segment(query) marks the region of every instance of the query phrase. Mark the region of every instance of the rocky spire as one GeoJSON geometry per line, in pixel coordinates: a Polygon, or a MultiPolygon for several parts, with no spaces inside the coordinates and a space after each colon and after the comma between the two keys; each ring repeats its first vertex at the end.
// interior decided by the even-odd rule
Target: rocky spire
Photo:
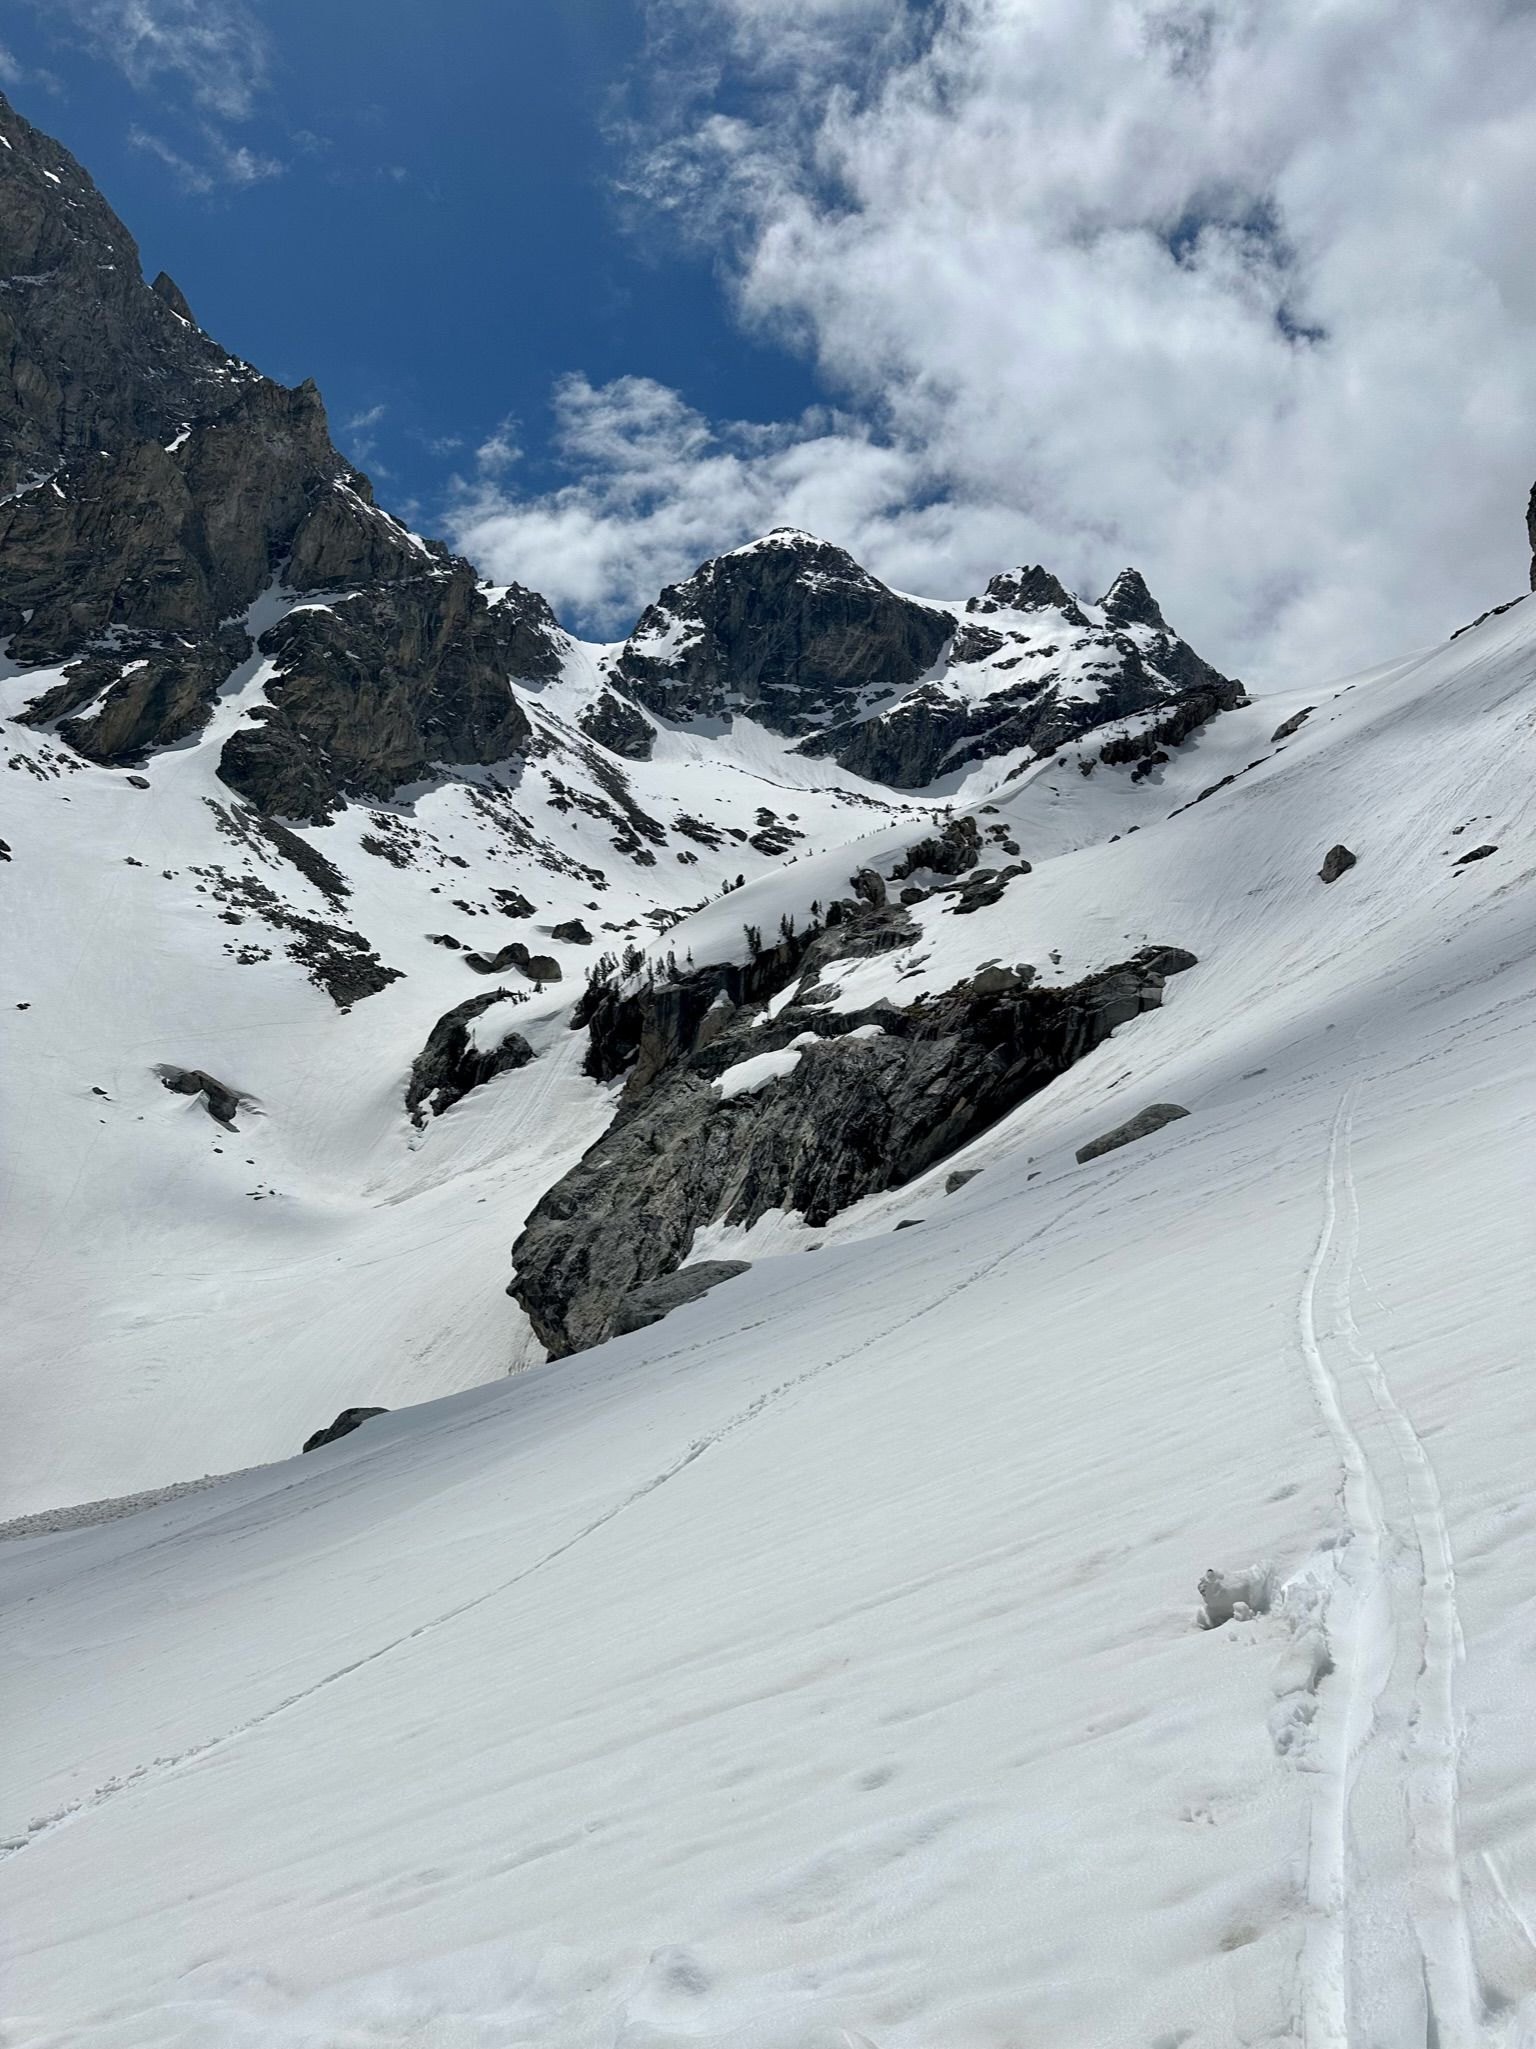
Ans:
{"type": "Polygon", "coordinates": [[[1128,567],[1119,573],[1101,602],[1106,618],[1111,624],[1120,626],[1136,624],[1148,626],[1165,634],[1169,629],[1159,607],[1138,570],[1128,567]]]}

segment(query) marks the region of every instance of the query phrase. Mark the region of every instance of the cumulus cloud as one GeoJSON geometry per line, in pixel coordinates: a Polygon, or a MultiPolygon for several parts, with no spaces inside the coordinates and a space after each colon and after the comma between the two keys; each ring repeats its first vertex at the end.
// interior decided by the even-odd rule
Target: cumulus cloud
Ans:
{"type": "Polygon", "coordinates": [[[455,544],[501,580],[519,580],[541,589],[566,616],[596,631],[623,630],[663,583],[685,575],[706,555],[782,523],[854,540],[869,553],[881,550],[883,523],[895,515],[906,521],[920,481],[911,454],[879,446],[859,424],[828,413],[769,427],[740,422],[710,423],[673,391],[646,377],[629,376],[596,387],[578,373],[562,380],[554,395],[555,445],[568,480],[550,493],[522,496],[507,493],[494,466],[473,481],[457,480],[449,524],[455,544]]]}
{"type": "Polygon", "coordinates": [[[904,586],[956,595],[1005,563],[1036,555],[1090,591],[1128,560],[1143,566],[1176,622],[1215,659],[1261,682],[1341,669],[1443,633],[1525,582],[1520,513],[1536,467],[1536,123],[1536,10],[1525,0],[1351,0],[962,0],[904,9],[840,0],[690,0],[659,27],[693,52],[651,114],[632,189],[717,253],[744,321],[815,360],[839,414],[762,429],[702,421],[676,395],[636,378],[598,389],[572,379],[556,397],[570,480],[544,497],[461,490],[459,541],[595,613],[645,595],[643,579],[781,518],[820,528],[904,586]]]}

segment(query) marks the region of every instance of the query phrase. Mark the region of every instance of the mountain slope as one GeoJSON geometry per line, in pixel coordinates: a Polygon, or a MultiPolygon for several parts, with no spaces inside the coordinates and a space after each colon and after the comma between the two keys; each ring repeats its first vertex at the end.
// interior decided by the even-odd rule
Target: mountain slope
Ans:
{"type": "MultiPolygon", "coordinates": [[[[1035,868],[974,915],[917,905],[936,987],[977,950],[1073,969],[1155,930],[1199,957],[1143,1015],[958,1155],[979,1177],[945,1195],[946,1165],[811,1232],[766,1218],[739,1248],[755,1266],[659,1325],[492,1387],[381,1419],[325,1450],[105,1527],[27,1542],[7,1565],[15,1657],[5,1800],[10,2033],[18,2043],[685,2042],[741,2049],[1114,2042],[1521,2042],[1536,2022],[1526,1664],[1529,1425],[1524,1391],[1531,1145],[1533,623],[1519,605],[1438,651],[1321,691],[1289,740],[1266,741],[1302,704],[1232,713],[1175,760],[1137,833],[1103,834],[1107,806],[1148,798],[1148,785],[1040,772],[1001,801],[1035,868]],[[1270,1612],[1197,1630],[1195,1581],[1270,1564],[1270,1612]],[[1190,1112],[1154,1137],[1080,1166],[1077,1149],[1154,1101],[1190,1112]],[[1359,861],[1331,886],[1316,871],[1335,839],[1359,861]]],[[[739,908],[726,901],[693,921],[700,959],[739,908]]],[[[792,870],[740,893],[789,907],[792,870]]]]}

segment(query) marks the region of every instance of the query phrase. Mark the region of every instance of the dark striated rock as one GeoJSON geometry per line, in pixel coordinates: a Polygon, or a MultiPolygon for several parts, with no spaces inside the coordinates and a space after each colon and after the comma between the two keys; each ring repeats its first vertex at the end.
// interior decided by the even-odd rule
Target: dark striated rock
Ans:
{"type": "Polygon", "coordinates": [[[1497,844],[1484,844],[1476,847],[1461,856],[1455,865],[1459,867],[1486,859],[1498,852],[1497,844]]]}
{"type": "Polygon", "coordinates": [[[1129,567],[1121,571],[1100,603],[1107,620],[1115,626],[1144,625],[1164,634],[1169,632],[1166,620],[1138,570],[1129,567]]]}
{"type": "Polygon", "coordinates": [[[1357,857],[1345,844],[1339,843],[1328,849],[1318,876],[1326,884],[1331,884],[1342,876],[1357,863],[1357,857]]]}
{"type": "Polygon", "coordinates": [[[201,333],[178,304],[143,286],[136,244],[81,166],[60,144],[30,126],[0,94],[0,354],[8,372],[0,382],[0,495],[8,494],[78,458],[105,449],[119,454],[130,441],[169,441],[191,417],[216,409],[256,374],[201,333]]]}
{"type": "Polygon", "coordinates": [[[582,711],[577,721],[583,732],[613,752],[634,760],[649,760],[654,747],[655,729],[639,708],[605,687],[593,702],[582,711]]]}
{"type": "MultiPolygon", "coordinates": [[[[648,1077],[638,1086],[638,1066],[609,1131],[537,1205],[514,1249],[514,1292],[552,1355],[580,1349],[610,1335],[621,1298],[679,1267],[701,1226],[716,1219],[747,1227],[772,1207],[798,1211],[815,1227],[864,1195],[902,1185],[963,1146],[1139,1012],[1160,1004],[1165,976],[1193,965],[1193,956],[1177,948],[1151,948],[1068,989],[1033,989],[1007,974],[979,989],[974,981],[902,1009],[884,1002],[864,1012],[828,1013],[800,1000],[787,1005],[767,1027],[754,1027],[755,1009],[742,1008],[704,1043],[700,1027],[718,997],[722,969],[707,970],[651,997],[661,1016],[640,1038],[651,1046],[648,1077]],[[787,1046],[808,1029],[817,1033],[791,1072],[760,1091],[724,1098],[711,1083],[742,1058],[787,1046]],[[879,1037],[850,1037],[861,1024],[879,1025],[879,1037]]],[[[817,937],[781,966],[781,987],[798,974],[806,987],[866,920],[879,927],[899,913],[870,907],[817,937]]]]}
{"type": "Polygon", "coordinates": [[[548,678],[560,668],[559,632],[544,600],[515,586],[492,607],[470,569],[375,506],[370,485],[332,446],[320,397],[311,382],[286,390],[224,352],[195,326],[182,294],[165,274],[145,285],[132,240],[74,160],[0,103],[0,333],[8,374],[0,388],[0,628],[17,663],[70,664],[64,680],[27,709],[93,760],[130,764],[203,728],[219,690],[255,652],[240,622],[278,580],[292,592],[345,593],[345,623],[331,605],[290,613],[262,644],[283,661],[268,704],[228,742],[220,771],[230,785],[265,810],[321,821],[349,794],[382,795],[441,766],[490,763],[518,753],[530,732],[508,680],[548,678]]]}
{"type": "Polygon", "coordinates": [[[944,1186],[946,1195],[955,1193],[979,1176],[983,1170],[979,1168],[954,1170],[946,1178],[944,1186]]]}
{"type": "Polygon", "coordinates": [[[750,1262],[727,1261],[702,1261],[663,1276],[629,1292],[616,1305],[611,1334],[617,1336],[647,1327],[661,1320],[674,1309],[698,1299],[721,1283],[750,1270],[750,1262]]]}
{"type": "Polygon", "coordinates": [[[1075,1156],[1078,1163],[1083,1164],[1153,1133],[1173,1121],[1186,1117],[1190,1113],[1183,1107],[1169,1102],[1151,1105],[1108,1133],[1078,1149],[1075,1156]]]}
{"type": "Polygon", "coordinates": [[[488,607],[468,564],[455,563],[336,602],[292,611],[262,637],[260,651],[278,664],[258,720],[237,730],[223,748],[218,772],[222,781],[263,809],[310,822],[326,821],[346,795],[384,796],[449,764],[498,762],[519,751],[531,729],[506,680],[519,664],[558,660],[544,625],[542,599],[488,607]]]}
{"type": "Polygon", "coordinates": [[[240,627],[226,627],[199,641],[157,641],[147,637],[120,636],[110,650],[83,656],[68,667],[63,681],[33,701],[25,715],[32,724],[58,720],[58,731],[78,752],[97,762],[125,765],[144,760],[150,752],[201,731],[210,718],[218,688],[253,651],[249,638],[240,627]],[[89,716],[75,716],[79,707],[93,706],[89,716]]]}
{"type": "Polygon", "coordinates": [[[305,1454],[348,1435],[369,1419],[389,1412],[386,1408],[378,1406],[348,1408],[339,1413],[331,1425],[315,1433],[305,1441],[301,1451],[305,1454]]]}
{"type": "Polygon", "coordinates": [[[844,550],[793,529],[781,528],[757,543],[710,560],[683,584],[667,587],[637,623],[613,672],[613,681],[650,710],[675,721],[744,713],[782,734],[806,733],[826,718],[849,711],[869,691],[910,686],[935,660],[956,625],[950,613],[898,596],[862,569],[844,550]]]}
{"type": "Polygon", "coordinates": [[[469,1028],[475,1019],[512,993],[499,987],[456,1006],[438,1019],[411,1068],[405,1098],[407,1111],[418,1126],[425,1124],[427,1111],[437,1117],[476,1088],[504,1073],[524,1066],[535,1058],[532,1048],[516,1031],[508,1030],[494,1047],[477,1048],[469,1028]]]}
{"type": "Polygon", "coordinates": [[[831,757],[860,775],[900,788],[920,788],[975,761],[1022,749],[1044,756],[1104,722],[1147,711],[1162,711],[1168,720],[1184,719],[1177,738],[1187,737],[1217,711],[1246,702],[1241,684],[1218,673],[1170,630],[1136,571],[1124,571],[1105,600],[1106,624],[1094,625],[1054,577],[1036,567],[991,580],[986,598],[968,603],[995,613],[1047,609],[1060,615],[1060,643],[1001,618],[998,629],[961,628],[950,658],[989,663],[991,670],[959,687],[942,676],[924,681],[878,715],[836,722],[802,740],[798,752],[831,757]],[[1076,657],[1074,686],[1061,689],[1060,662],[1067,650],[1076,657]],[[1081,689],[1084,659],[1091,648],[1095,690],[1081,689]]]}
{"type": "Polygon", "coordinates": [[[241,1093],[231,1088],[203,1070],[188,1070],[169,1064],[160,1064],[154,1070],[165,1088],[173,1092],[191,1096],[201,1095],[208,1114],[214,1121],[231,1130],[235,1128],[234,1119],[247,1100],[241,1093]]]}
{"type": "Polygon", "coordinates": [[[980,853],[980,833],[975,818],[966,813],[948,821],[939,833],[920,841],[908,850],[891,872],[892,879],[900,881],[922,869],[948,876],[957,876],[976,867],[980,853]]]}
{"type": "Polygon", "coordinates": [[[983,596],[967,600],[966,611],[986,614],[1000,610],[1059,610],[1069,624],[1086,627],[1087,621],[1075,599],[1057,579],[1040,565],[1028,565],[1016,571],[999,574],[991,579],[983,596]]]}

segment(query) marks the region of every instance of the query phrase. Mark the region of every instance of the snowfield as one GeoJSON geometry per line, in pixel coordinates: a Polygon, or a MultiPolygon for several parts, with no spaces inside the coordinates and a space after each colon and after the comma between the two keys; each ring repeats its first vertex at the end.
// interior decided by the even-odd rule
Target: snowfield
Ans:
{"type": "MultiPolygon", "coordinates": [[[[7,1387],[16,1513],[277,1457],[349,1401],[392,1407],[348,1438],[104,1524],[4,1543],[3,2040],[13,2049],[1167,2049],[1471,2049],[1536,2044],[1536,1495],[1531,1490],[1536,1010],[1536,599],[1433,651],[1334,686],[1224,714],[1147,779],[1062,757],[956,799],[1013,835],[1034,868],[974,915],[936,894],[914,907],[918,940],[839,979],[840,1006],[946,988],[993,960],[1064,983],[1153,941],[1195,952],[1165,999],[960,1153],[815,1232],[777,1214],[719,1244],[753,1269],[633,1336],[545,1365],[501,1293],[518,1220],[612,1113],[565,1024],[584,964],[514,1012],[537,1055],[412,1136],[400,1096],[410,1059],[447,1004],[492,988],[423,934],[490,943],[448,899],[502,880],[539,898],[537,919],[634,917],[663,899],[648,868],[602,892],[506,857],[455,883],[348,852],[366,811],[309,836],[354,884],[345,915],[404,976],[342,1017],[293,965],[231,966],[222,924],[159,873],[200,859],[206,749],[159,757],[153,798],[106,771],[53,772],[56,744],[7,728],[44,772],[11,776],[32,983],[6,1004],[17,1368],[7,1387]],[[154,1059],[207,1067],[261,1103],[234,1138],[148,1073],[154,1059]],[[1197,1582],[1209,1572],[1272,1575],[1271,1606],[1202,1630],[1197,1582]],[[1155,1102],[1189,1115],[1082,1167],[1075,1150],[1155,1102]],[[1360,859],[1331,887],[1316,872],[1338,840],[1360,859]]],[[[804,812],[798,858],[662,859],[680,906],[746,870],[749,880],[650,943],[719,960],[933,830],[935,805],[862,810],[824,763],[792,762],[777,809],[804,812]]],[[[634,786],[650,807],[762,803],[770,749],[706,775],[668,735],[634,786]]],[[[450,789],[417,807],[451,850],[471,846],[478,814],[450,789]]],[[[589,848],[592,826],[539,808],[539,837],[589,848]]],[[[544,806],[549,761],[517,801],[544,806]]]]}

